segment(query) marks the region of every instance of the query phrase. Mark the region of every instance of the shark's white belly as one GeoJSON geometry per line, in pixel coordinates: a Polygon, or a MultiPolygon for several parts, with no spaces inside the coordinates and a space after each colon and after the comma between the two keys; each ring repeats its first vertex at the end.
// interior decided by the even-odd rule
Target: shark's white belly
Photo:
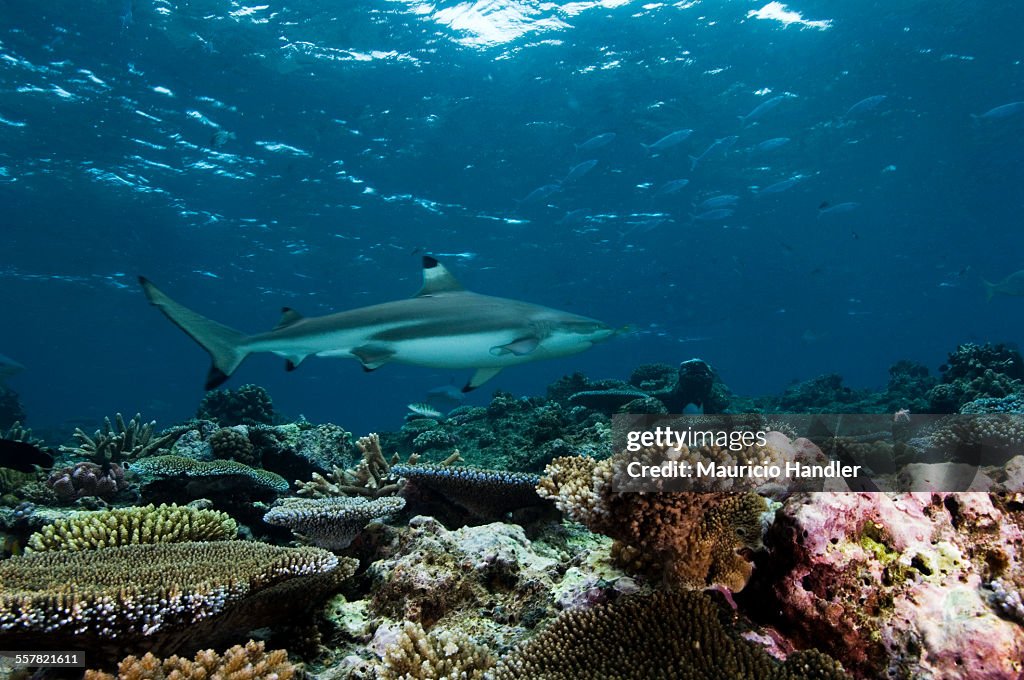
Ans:
{"type": "Polygon", "coordinates": [[[395,352],[393,361],[424,367],[458,369],[488,367],[505,367],[527,362],[532,359],[529,355],[519,356],[512,353],[503,353],[493,350],[516,340],[515,335],[508,333],[495,332],[466,335],[442,336],[406,340],[390,345],[395,352]]]}

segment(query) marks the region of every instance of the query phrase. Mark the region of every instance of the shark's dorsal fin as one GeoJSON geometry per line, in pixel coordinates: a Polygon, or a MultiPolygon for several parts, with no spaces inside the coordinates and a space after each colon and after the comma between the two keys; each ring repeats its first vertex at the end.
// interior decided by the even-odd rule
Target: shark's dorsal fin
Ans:
{"type": "Polygon", "coordinates": [[[286,307],[282,308],[282,315],[280,320],[273,330],[279,330],[286,328],[303,319],[303,316],[298,312],[293,309],[286,307]]]}
{"type": "Polygon", "coordinates": [[[433,296],[437,294],[464,291],[463,287],[453,275],[436,259],[430,256],[423,256],[423,284],[415,297],[433,296]]]}

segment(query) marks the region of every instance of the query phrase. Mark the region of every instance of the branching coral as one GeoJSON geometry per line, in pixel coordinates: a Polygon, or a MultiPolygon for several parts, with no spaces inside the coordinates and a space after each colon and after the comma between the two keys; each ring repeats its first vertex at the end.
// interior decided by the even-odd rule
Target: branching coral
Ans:
{"type": "Polygon", "coordinates": [[[391,496],[370,499],[362,497],[342,497],[323,498],[290,498],[268,512],[263,519],[270,524],[287,527],[301,540],[331,550],[341,550],[347,547],[367,523],[399,511],[406,505],[403,498],[391,496]]]}
{"type": "Polygon", "coordinates": [[[650,678],[676,678],[684,680],[841,680],[848,677],[834,660],[815,652],[792,654],[785,664],[778,664],[761,649],[729,632],[722,624],[717,607],[702,593],[656,593],[650,597],[633,596],[613,603],[564,613],[546,629],[502,658],[495,669],[494,680],[576,680],[580,678],[615,678],[621,680],[646,680],[650,678]]]}
{"type": "Polygon", "coordinates": [[[143,424],[140,413],[136,415],[126,424],[121,414],[117,413],[112,424],[109,417],[105,418],[103,430],[97,430],[91,437],[78,427],[73,436],[78,442],[78,446],[70,447],[62,446],[61,451],[103,467],[152,454],[156,451],[173,443],[185,430],[181,428],[174,429],[154,438],[155,420],[143,424]]]}
{"type": "Polygon", "coordinates": [[[604,534],[639,550],[652,562],[661,562],[665,576],[687,587],[724,586],[734,591],[741,590],[751,575],[752,565],[738,552],[743,548],[760,547],[760,514],[766,510],[765,500],[753,492],[617,492],[613,490],[614,465],[613,458],[601,462],[580,456],[554,459],[537,487],[539,496],[553,499],[558,508],[593,531],[604,534]]]}
{"type": "Polygon", "coordinates": [[[462,680],[483,680],[485,672],[494,666],[495,659],[486,647],[477,644],[464,635],[447,631],[437,631],[429,634],[417,623],[406,621],[395,643],[386,647],[381,665],[377,668],[377,677],[381,680],[438,680],[446,678],[458,678],[462,680]]]}
{"type": "MultiPolygon", "coordinates": [[[[373,498],[396,495],[402,488],[402,480],[392,472],[392,466],[400,462],[396,454],[390,461],[386,459],[381,449],[379,436],[375,433],[357,439],[356,445],[362,456],[362,460],[354,470],[350,471],[334,466],[332,472],[325,475],[313,473],[311,481],[305,482],[296,481],[298,495],[313,498],[320,498],[336,496],[363,496],[373,498]]],[[[445,464],[459,460],[457,451],[443,463],[445,464]]],[[[412,454],[407,461],[413,465],[419,458],[417,454],[412,454]]]]}
{"type": "Polygon", "coordinates": [[[157,506],[144,506],[103,511],[78,513],[69,518],[60,519],[29,537],[28,551],[32,552],[89,550],[120,545],[186,542],[193,541],[214,541],[232,539],[237,535],[237,523],[223,512],[164,505],[157,506]]]}
{"type": "Polygon", "coordinates": [[[142,657],[128,656],[119,663],[117,675],[94,670],[85,671],[85,680],[289,680],[296,674],[296,667],[289,662],[286,650],[265,651],[264,642],[249,641],[245,646],[236,645],[221,655],[209,649],[197,653],[192,660],[175,655],[162,660],[149,653],[142,657]]]}
{"type": "Polygon", "coordinates": [[[38,447],[42,446],[44,442],[41,438],[32,437],[32,429],[23,427],[20,421],[16,421],[5,431],[0,429],[0,438],[15,441],[25,442],[38,447]]]}
{"type": "Polygon", "coordinates": [[[211,637],[232,636],[279,619],[303,615],[307,608],[337,588],[339,581],[353,573],[357,563],[315,548],[283,548],[250,541],[220,541],[121,546],[82,551],[56,551],[17,556],[0,563],[0,645],[15,647],[36,641],[45,633],[48,643],[97,650],[114,643],[123,651],[143,643],[155,653],[167,650],[191,650],[210,643],[211,637]]]}
{"type": "Polygon", "coordinates": [[[419,464],[415,465],[393,465],[391,473],[406,479],[418,486],[424,486],[462,507],[478,518],[498,517],[513,510],[542,503],[542,499],[537,495],[536,486],[540,478],[533,474],[444,465],[419,464]]]}

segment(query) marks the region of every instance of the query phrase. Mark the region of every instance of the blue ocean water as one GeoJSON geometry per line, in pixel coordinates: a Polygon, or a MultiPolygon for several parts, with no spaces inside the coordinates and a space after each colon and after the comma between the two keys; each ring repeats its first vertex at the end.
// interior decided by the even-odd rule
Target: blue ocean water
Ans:
{"type": "MultiPolygon", "coordinates": [[[[21,395],[33,427],[136,410],[165,424],[191,416],[201,396],[207,356],[147,304],[134,278],[141,273],[199,312],[250,333],[271,328],[284,305],[314,315],[405,297],[419,288],[419,253],[434,253],[472,290],[540,303],[637,329],[577,356],[509,369],[469,398],[483,403],[495,388],[530,395],[566,372],[625,378],[637,364],[702,357],[740,394],[779,392],[790,381],[835,371],[856,387],[884,385],[889,365],[906,357],[936,367],[960,341],[1018,341],[1024,328],[1020,298],[999,296],[986,305],[982,279],[997,281],[1023,267],[1024,107],[990,110],[1024,100],[1020,6],[1013,2],[588,2],[293,1],[266,4],[214,1],[2,2],[0,6],[0,296],[0,350],[27,367],[9,383],[21,395]],[[690,130],[651,152],[643,148],[678,130],[690,130]],[[557,183],[559,191],[526,200],[535,189],[557,183]],[[692,165],[717,140],[728,140],[692,165]]],[[[393,365],[365,375],[355,361],[312,359],[287,375],[275,356],[250,358],[228,385],[254,382],[269,388],[279,411],[356,430],[396,429],[408,404],[438,385],[463,384],[466,373],[393,365]]]]}

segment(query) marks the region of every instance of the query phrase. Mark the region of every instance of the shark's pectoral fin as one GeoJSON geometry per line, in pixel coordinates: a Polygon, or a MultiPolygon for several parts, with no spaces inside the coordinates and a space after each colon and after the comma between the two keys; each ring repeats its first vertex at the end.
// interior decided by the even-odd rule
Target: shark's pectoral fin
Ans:
{"type": "Polygon", "coordinates": [[[523,356],[532,353],[540,345],[540,338],[533,336],[526,336],[515,340],[507,344],[493,347],[489,350],[491,355],[500,356],[512,353],[517,356],[523,356]]]}
{"type": "Polygon", "coordinates": [[[296,356],[288,357],[285,363],[285,371],[290,372],[296,370],[299,366],[305,359],[309,355],[304,355],[300,356],[296,356]]]}
{"type": "Polygon", "coordinates": [[[282,316],[278,324],[274,328],[275,331],[283,329],[288,327],[303,319],[303,316],[298,312],[293,309],[286,307],[282,308],[282,316]]]}
{"type": "Polygon", "coordinates": [[[495,368],[482,368],[478,369],[462,389],[462,392],[465,393],[473,390],[485,383],[499,373],[503,369],[500,367],[495,368]]]}
{"type": "Polygon", "coordinates": [[[377,345],[364,345],[351,350],[351,354],[357,358],[361,363],[365,371],[372,371],[389,362],[395,351],[385,346],[377,345]]]}

